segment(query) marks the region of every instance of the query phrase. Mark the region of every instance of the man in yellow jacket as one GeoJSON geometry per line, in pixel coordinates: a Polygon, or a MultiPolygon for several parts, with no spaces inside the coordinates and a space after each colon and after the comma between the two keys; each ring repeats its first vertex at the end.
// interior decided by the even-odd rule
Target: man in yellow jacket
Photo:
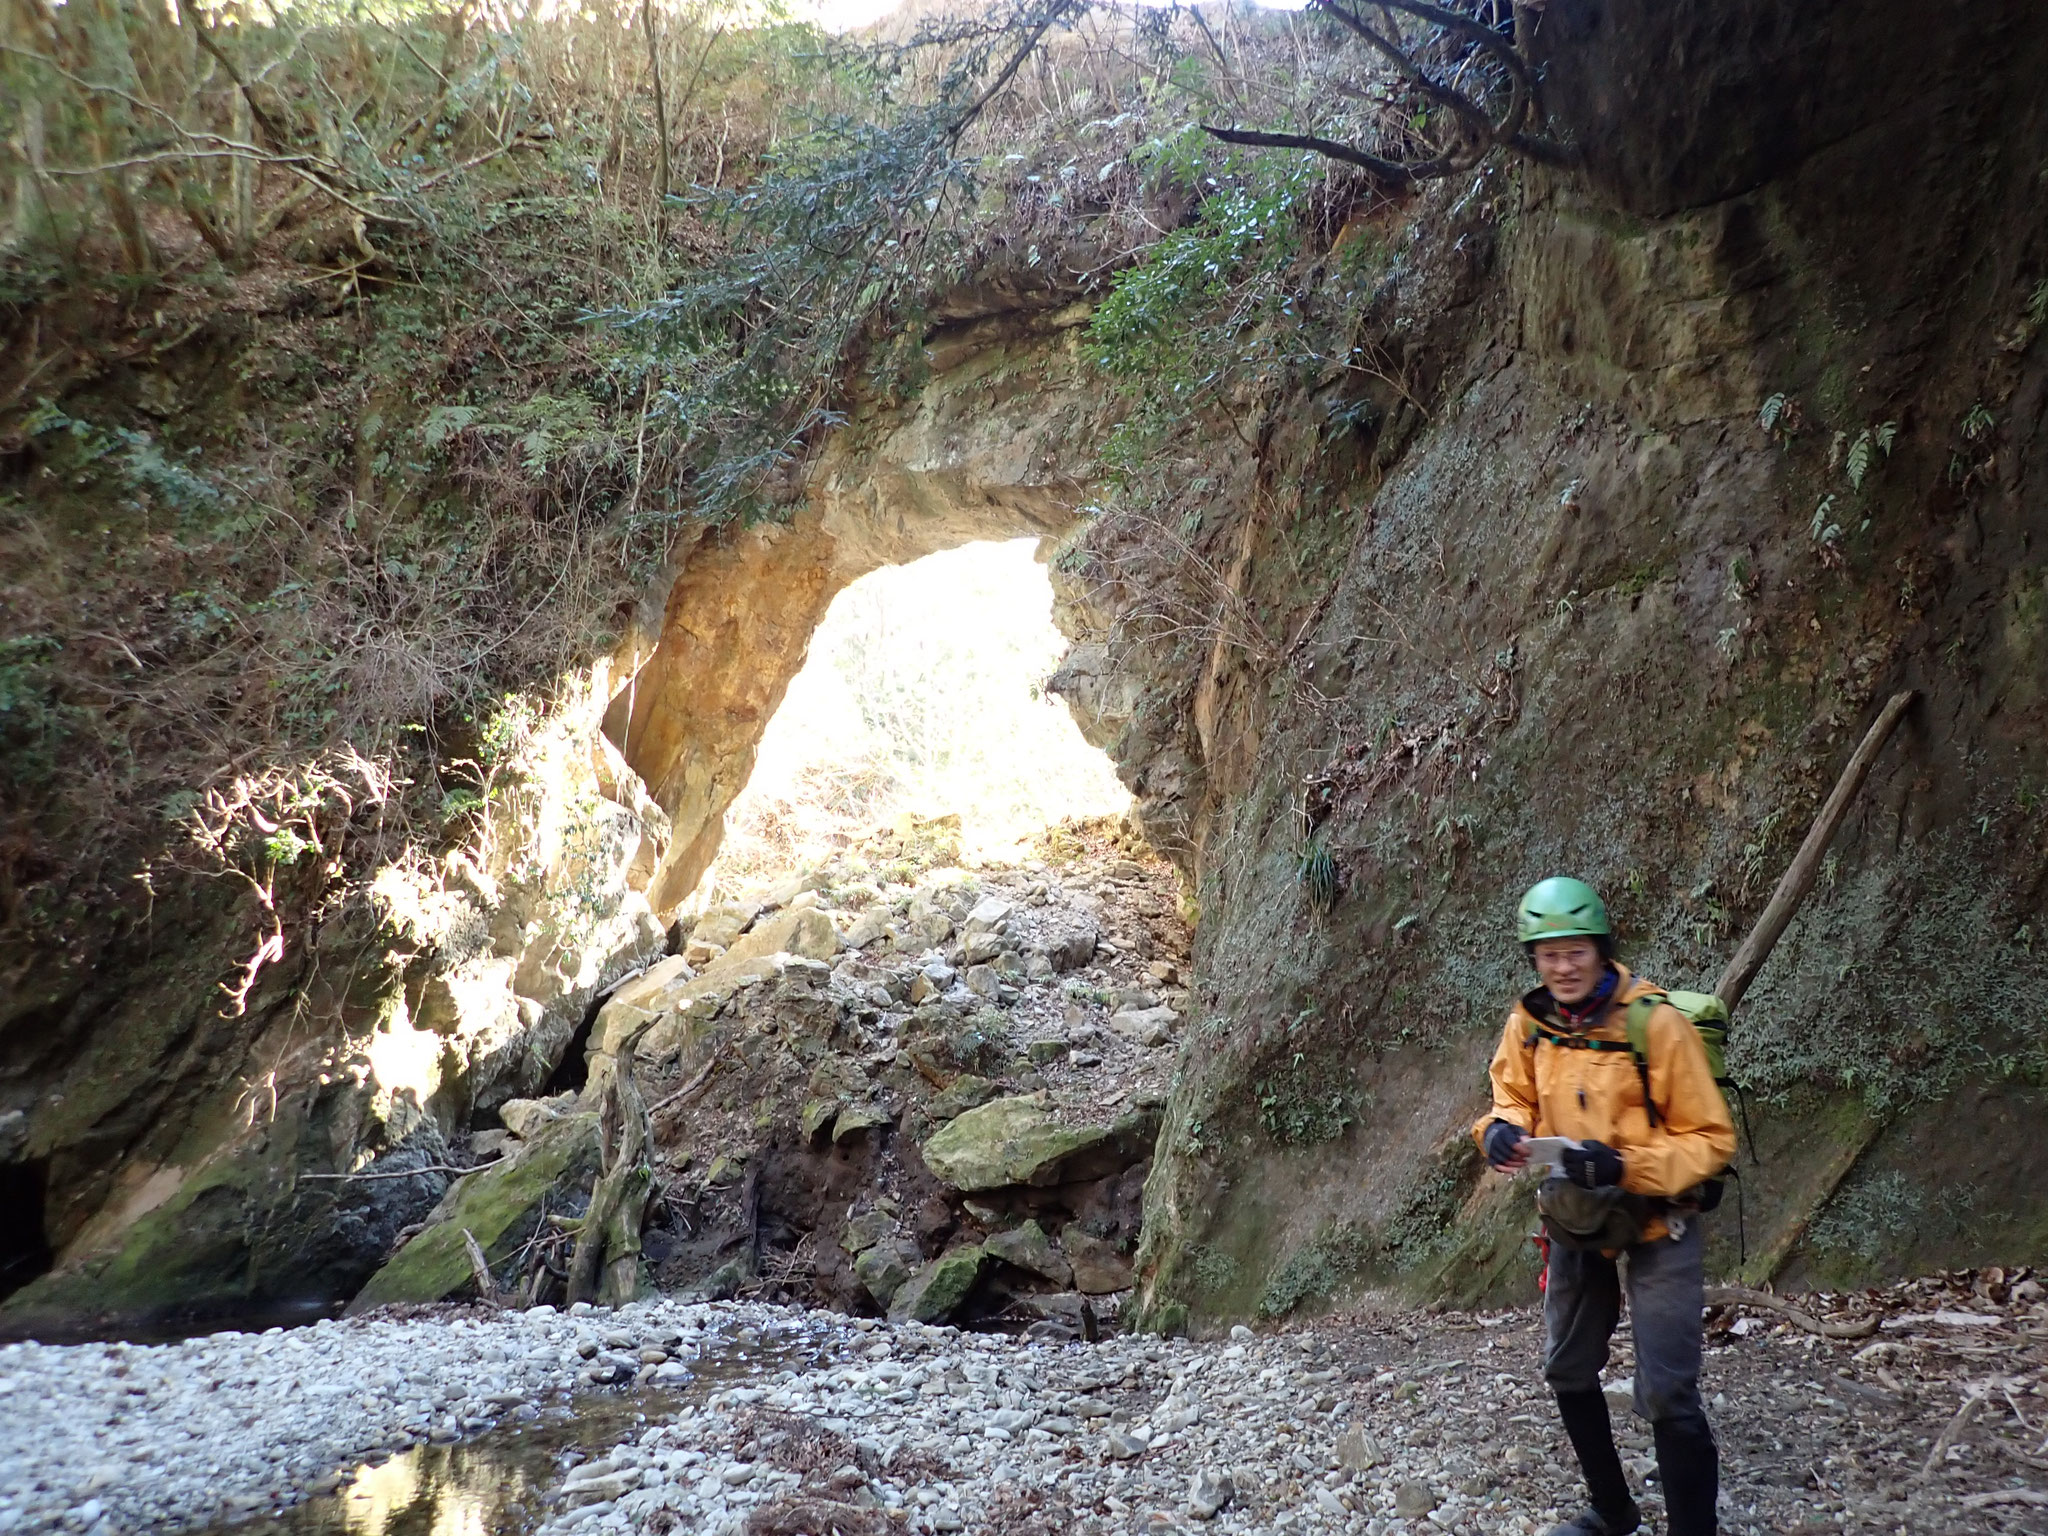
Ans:
{"type": "Polygon", "coordinates": [[[1642,1521],[1618,1457],[1600,1378],[1621,1308],[1623,1259],[1635,1348],[1634,1407],[1652,1423],[1669,1536],[1715,1536],[1719,1454],[1699,1396],[1704,1245],[1699,1218],[1704,1185],[1727,1167],[1735,1151],[1735,1127],[1692,1022],[1667,1003],[1647,1004],[1647,1047],[1639,1061],[1624,1028],[1630,1003],[1662,994],[1615,962],[1611,926],[1598,893],[1580,881],[1553,877],[1532,888],[1522,900],[1517,932],[1543,983],[1513,1007],[1491,1066],[1492,1108],[1474,1129],[1492,1167],[1511,1174],[1528,1166],[1527,1136],[1568,1137],[1560,1176],[1546,1181],[1538,1198],[1551,1239],[1546,1276],[1544,1371],[1587,1483],[1591,1507],[1549,1536],[1628,1536],[1642,1521]]]}

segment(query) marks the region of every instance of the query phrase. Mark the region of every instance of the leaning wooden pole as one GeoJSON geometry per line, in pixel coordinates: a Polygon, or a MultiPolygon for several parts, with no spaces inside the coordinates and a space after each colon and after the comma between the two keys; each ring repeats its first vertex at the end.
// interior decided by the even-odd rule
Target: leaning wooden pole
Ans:
{"type": "Polygon", "coordinates": [[[1714,990],[1732,1014],[1816,881],[1824,856],[1881,750],[1917,695],[1912,689],[1894,694],[1871,725],[1840,777],[1757,923],[1722,974],[1714,990]]]}

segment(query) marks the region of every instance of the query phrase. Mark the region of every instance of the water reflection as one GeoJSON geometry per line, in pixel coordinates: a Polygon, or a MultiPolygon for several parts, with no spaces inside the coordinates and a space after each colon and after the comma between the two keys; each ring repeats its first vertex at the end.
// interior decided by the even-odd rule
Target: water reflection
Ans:
{"type": "Polygon", "coordinates": [[[632,1389],[622,1393],[595,1392],[536,1411],[532,1406],[472,1441],[448,1445],[419,1445],[389,1459],[356,1467],[336,1493],[315,1497],[277,1514],[214,1527],[207,1536],[527,1536],[543,1521],[545,1494],[560,1481],[573,1451],[599,1456],[652,1422],[666,1422],[680,1405],[723,1382],[756,1377],[784,1367],[812,1368],[827,1358],[796,1329],[766,1343],[749,1332],[740,1334],[739,1347],[713,1337],[691,1361],[691,1379],[672,1390],[632,1389]]]}
{"type": "Polygon", "coordinates": [[[559,1405],[535,1420],[503,1426],[465,1444],[419,1446],[384,1461],[357,1467],[337,1493],[314,1498],[276,1515],[214,1528],[213,1536],[442,1536],[521,1536],[539,1526],[544,1492],[561,1478],[565,1453],[579,1447],[588,1453],[606,1449],[653,1419],[668,1416],[679,1399],[668,1393],[643,1392],[619,1397],[593,1395],[580,1401],[574,1411],[559,1405]]]}
{"type": "Polygon", "coordinates": [[[513,1489],[482,1487],[476,1474],[486,1469],[451,1464],[479,1459],[455,1454],[415,1453],[363,1470],[340,1497],[338,1528],[352,1536],[497,1536],[515,1515],[503,1506],[518,1501],[509,1496],[513,1490],[534,1496],[516,1467],[512,1472],[513,1489]]]}

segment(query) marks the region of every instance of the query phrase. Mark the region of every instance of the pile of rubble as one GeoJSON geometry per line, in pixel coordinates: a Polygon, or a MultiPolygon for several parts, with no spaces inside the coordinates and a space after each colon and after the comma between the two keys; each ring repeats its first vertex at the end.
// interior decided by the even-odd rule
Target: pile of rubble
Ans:
{"type": "Polygon", "coordinates": [[[558,1299],[569,1246],[600,1156],[599,1104],[629,1040],[636,1078],[652,1111],[660,1191],[642,1239],[652,1282],[700,1296],[799,1300],[928,1321],[950,1318],[1084,1337],[1117,1312],[1139,1231],[1141,1194],[1183,1020],[1187,935],[1176,874],[1111,822],[1056,830],[1036,857],[1015,866],[963,868],[943,820],[892,828],[825,868],[707,906],[668,956],[613,990],[588,1033],[586,1085],[548,1100],[513,1100],[471,1147],[500,1161],[462,1181],[357,1300],[358,1307],[463,1294],[477,1279],[464,1235],[478,1243],[493,1287],[526,1300],[558,1299]]]}

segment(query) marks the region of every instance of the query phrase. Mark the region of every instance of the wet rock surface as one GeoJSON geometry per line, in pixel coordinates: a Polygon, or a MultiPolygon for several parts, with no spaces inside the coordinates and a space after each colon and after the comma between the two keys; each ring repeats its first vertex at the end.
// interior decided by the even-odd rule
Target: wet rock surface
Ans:
{"type": "MultiPolygon", "coordinates": [[[[507,1532],[1030,1532],[1305,1531],[1523,1536],[1578,1508],[1570,1455],[1539,1379],[1540,1320],[1528,1309],[1488,1314],[1369,1311],[1271,1335],[1198,1342],[1130,1336],[1066,1344],[742,1303],[656,1301],[579,1314],[438,1312],[152,1346],[9,1346],[0,1358],[0,1530],[120,1533],[243,1521],[246,1529],[329,1531],[333,1489],[376,1475],[368,1464],[412,1445],[501,1435],[583,1392],[602,1405],[525,1502],[496,1510],[492,1529],[507,1532]],[[637,1402],[638,1422],[608,1405],[637,1402]]],[[[2026,1276],[1934,1277],[1879,1294],[1801,1300],[1821,1321],[1870,1330],[1857,1339],[1823,1339],[1766,1310],[1713,1311],[1704,1384],[1724,1449],[1724,1529],[1738,1536],[1820,1531],[2021,1532],[2038,1528],[2047,1470],[2036,1450],[2048,1407],[2048,1307],[2026,1276]]],[[[1632,1481],[1661,1529],[1648,1426],[1623,1409],[1615,1428],[1632,1481]]],[[[1632,1363],[1624,1326],[1609,1377],[1625,1379],[1632,1363]]]]}

